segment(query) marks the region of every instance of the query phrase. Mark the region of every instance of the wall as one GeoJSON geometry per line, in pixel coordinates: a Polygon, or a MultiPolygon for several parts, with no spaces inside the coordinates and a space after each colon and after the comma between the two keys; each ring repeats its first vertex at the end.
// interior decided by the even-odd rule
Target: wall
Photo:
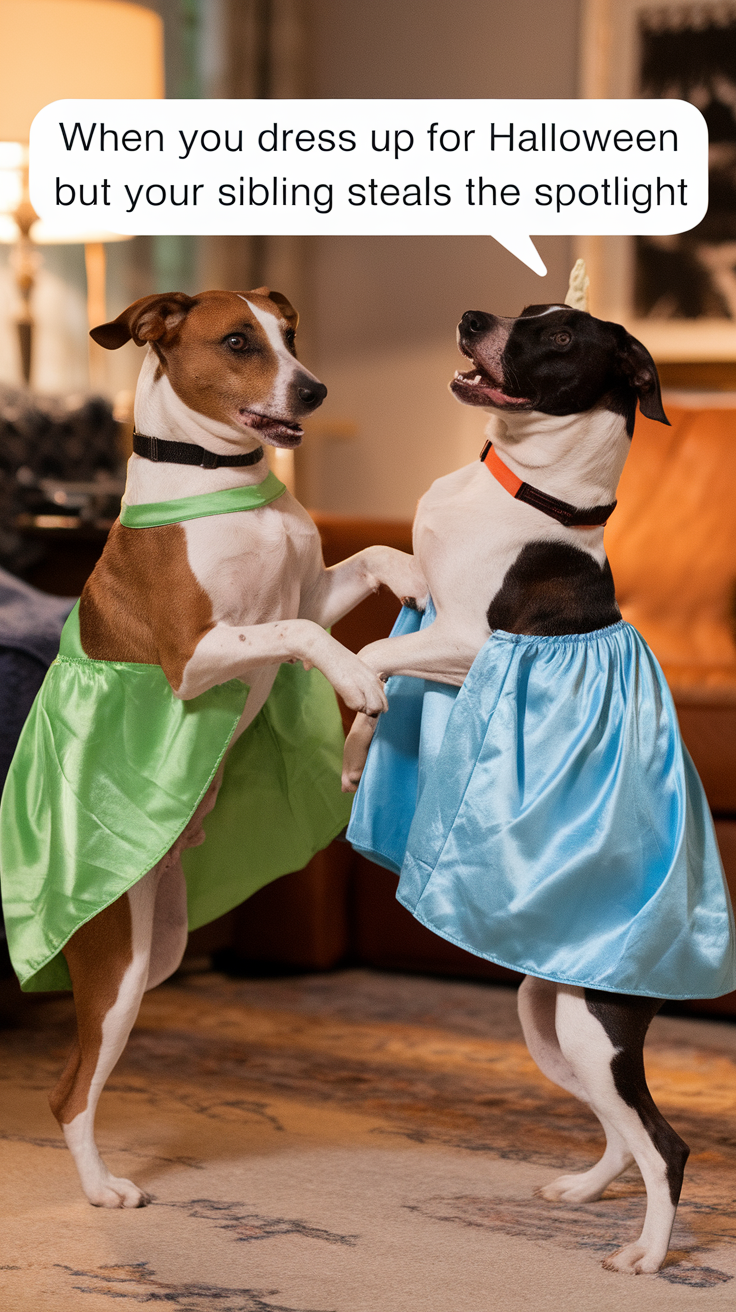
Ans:
{"type": "MultiPolygon", "coordinates": [[[[483,417],[455,403],[446,385],[461,362],[454,345],[455,325],[464,310],[478,307],[515,315],[525,303],[563,297],[573,257],[569,239],[541,238],[538,246],[550,273],[540,280],[489,238],[308,238],[303,357],[329,387],[329,394],[297,464],[298,486],[302,500],[318,509],[391,518],[412,516],[416,500],[432,479],[475,457],[481,445],[483,417]]],[[[309,94],[315,97],[561,97],[577,95],[578,0],[467,0],[460,6],[449,0],[398,3],[394,0],[312,0],[308,36],[309,94]]]]}
{"type": "MultiPolygon", "coordinates": [[[[474,457],[481,444],[482,416],[453,402],[446,385],[460,362],[454,347],[454,328],[463,310],[476,307],[514,314],[528,301],[560,298],[565,292],[573,253],[568,239],[541,239],[538,246],[551,272],[540,280],[489,238],[205,238],[142,238],[108,247],[108,314],[115,315],[130,301],[153,290],[253,285],[266,280],[293,297],[303,315],[302,356],[328,384],[329,396],[298,459],[298,491],[305,503],[319,509],[387,517],[411,517],[416,499],[434,477],[474,457]]],[[[243,0],[135,0],[159,10],[165,21],[168,95],[307,94],[313,96],[416,97],[569,96],[577,93],[578,0],[468,0],[461,6],[447,0],[243,0]],[[278,39],[267,51],[268,80],[255,78],[261,63],[252,34],[268,12],[278,39]]],[[[81,247],[49,253],[39,280],[38,388],[67,391],[86,386],[87,347],[81,247]]],[[[17,378],[12,281],[0,251],[0,381],[17,378]]],[[[107,357],[107,392],[133,387],[141,355],[132,344],[107,357]]]]}

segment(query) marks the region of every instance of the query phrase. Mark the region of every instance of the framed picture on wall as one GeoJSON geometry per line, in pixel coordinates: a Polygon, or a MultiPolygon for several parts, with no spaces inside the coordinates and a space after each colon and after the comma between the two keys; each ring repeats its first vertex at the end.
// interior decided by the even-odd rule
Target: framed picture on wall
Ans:
{"type": "Polygon", "coordinates": [[[736,387],[736,0],[695,3],[690,0],[583,0],[581,44],[581,96],[593,98],[671,97],[690,101],[703,113],[709,128],[709,211],[699,226],[681,235],[634,237],[580,237],[577,243],[590,271],[592,312],[622,322],[647,345],[659,363],[681,366],[669,370],[672,383],[736,387]]]}

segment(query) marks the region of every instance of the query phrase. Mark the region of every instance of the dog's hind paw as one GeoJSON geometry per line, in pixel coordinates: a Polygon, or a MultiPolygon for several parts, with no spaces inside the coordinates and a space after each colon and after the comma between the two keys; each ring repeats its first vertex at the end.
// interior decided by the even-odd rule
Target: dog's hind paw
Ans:
{"type": "Polygon", "coordinates": [[[111,1209],[130,1208],[137,1208],[146,1206],[151,1200],[150,1196],[128,1179],[110,1176],[95,1189],[85,1191],[89,1201],[93,1206],[111,1209]]]}
{"type": "Polygon", "coordinates": [[[591,1181],[589,1173],[585,1173],[564,1175],[534,1190],[535,1196],[540,1197],[550,1202],[559,1202],[578,1203],[594,1201],[600,1198],[606,1186],[595,1180],[591,1181]]]}
{"type": "Polygon", "coordinates": [[[660,1269],[667,1252],[662,1253],[657,1249],[649,1249],[639,1240],[616,1251],[603,1260],[602,1265],[605,1269],[626,1274],[654,1274],[660,1269]]]}

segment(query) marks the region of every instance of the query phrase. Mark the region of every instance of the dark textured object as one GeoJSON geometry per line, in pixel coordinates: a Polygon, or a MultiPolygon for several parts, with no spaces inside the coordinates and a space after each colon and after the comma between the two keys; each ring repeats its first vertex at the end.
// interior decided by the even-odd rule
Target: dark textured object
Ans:
{"type": "MultiPolygon", "coordinates": [[[[20,733],[49,666],[56,656],[62,627],[75,599],[71,597],[52,597],[40,592],[0,569],[0,793],[4,784],[20,733]]],[[[9,962],[3,948],[0,954],[0,977],[9,972],[9,962]]],[[[0,911],[0,943],[5,939],[2,915],[0,911]]]]}
{"type": "MultiPolygon", "coordinates": [[[[641,62],[642,91],[646,96],[663,97],[670,93],[674,82],[679,90],[686,93],[706,87],[713,97],[711,104],[727,108],[717,97],[723,81],[734,82],[736,67],[736,23],[731,19],[725,22],[720,21],[683,23],[673,16],[672,24],[642,21],[641,34],[642,49],[641,62]]],[[[728,128],[723,125],[717,140],[736,139],[733,116],[729,113],[726,120],[728,128]]]]}
{"type": "Polygon", "coordinates": [[[0,564],[14,572],[21,572],[36,562],[43,550],[38,543],[24,538],[15,530],[17,516],[22,513],[37,513],[42,507],[43,495],[34,485],[40,478],[56,478],[69,481],[92,481],[99,472],[110,474],[117,472],[122,462],[111,403],[102,397],[71,396],[66,398],[38,396],[27,390],[0,386],[0,564]],[[17,478],[19,470],[27,471],[25,484],[17,478]]]}
{"type": "Polygon", "coordinates": [[[47,665],[38,658],[20,650],[0,646],[0,790],[4,783],[23,725],[45,676],[47,665]]]}
{"type": "MultiPolygon", "coordinates": [[[[708,213],[694,229],[668,239],[646,235],[636,238],[635,301],[639,315],[679,319],[706,317],[734,319],[734,304],[703,257],[707,251],[712,259],[714,248],[736,240],[736,117],[734,113],[734,94],[736,90],[736,22],[731,12],[705,14],[706,7],[693,6],[691,12],[679,6],[669,14],[666,9],[642,18],[640,30],[640,95],[657,98],[676,96],[696,104],[707,122],[710,146],[708,213]]],[[[728,251],[722,253],[728,264],[728,251]]]]}

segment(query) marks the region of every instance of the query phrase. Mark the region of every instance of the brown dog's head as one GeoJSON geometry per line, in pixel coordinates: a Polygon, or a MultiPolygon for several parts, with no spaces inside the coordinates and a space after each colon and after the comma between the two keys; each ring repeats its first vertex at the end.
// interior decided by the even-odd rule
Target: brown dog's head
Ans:
{"type": "Polygon", "coordinates": [[[563,305],[529,305],[519,318],[504,318],[480,311],[466,311],[458,327],[458,343],[460,351],[473,362],[473,369],[457,375],[450,386],[454,395],[462,402],[506,411],[533,410],[553,415],[577,414],[601,406],[625,416],[628,434],[632,435],[637,401],[644,416],[668,424],[662,405],[659,380],[655,363],[646,348],[619,324],[599,320],[586,312],[563,305]]]}
{"type": "Polygon", "coordinates": [[[157,380],[165,376],[177,395],[192,411],[232,426],[256,431],[258,438],[276,447],[298,447],[304,433],[299,421],[320,405],[328,389],[298,363],[294,349],[298,315],[283,295],[262,287],[250,292],[209,291],[193,296],[177,293],[151,295],[135,302],[114,320],[93,329],[90,335],[100,345],[113,351],[132,339],[138,345],[149,344],[158,358],[157,380]]]}

